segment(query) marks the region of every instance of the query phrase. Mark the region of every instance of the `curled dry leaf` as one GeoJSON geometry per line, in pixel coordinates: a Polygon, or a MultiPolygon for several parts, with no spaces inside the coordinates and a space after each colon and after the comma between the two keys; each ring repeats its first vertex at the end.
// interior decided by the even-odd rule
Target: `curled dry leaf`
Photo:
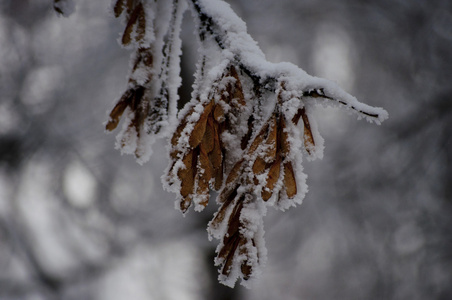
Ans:
{"type": "Polygon", "coordinates": [[[280,174],[281,162],[281,158],[279,155],[278,157],[274,163],[273,163],[268,172],[266,184],[262,192],[262,197],[264,201],[266,201],[272,196],[273,192],[273,190],[275,187],[276,182],[279,180],[280,174]]]}
{"type": "Polygon", "coordinates": [[[286,192],[286,193],[289,198],[293,198],[297,193],[297,186],[294,172],[293,167],[291,162],[286,162],[283,167],[284,171],[284,185],[286,192]]]}
{"type": "Polygon", "coordinates": [[[212,110],[213,104],[214,106],[213,101],[210,101],[204,108],[203,112],[199,119],[195,125],[189,139],[189,145],[194,148],[198,146],[201,142],[205,134],[206,130],[206,128],[207,120],[212,110]]]}
{"type": "Polygon", "coordinates": [[[186,198],[192,193],[194,185],[194,177],[196,169],[194,166],[196,166],[196,162],[194,161],[195,157],[195,151],[193,150],[188,153],[185,156],[182,161],[183,161],[184,167],[178,170],[178,177],[180,178],[181,182],[181,188],[180,192],[183,197],[186,198]]]}
{"type": "Polygon", "coordinates": [[[146,117],[148,108],[147,101],[143,101],[144,93],[144,87],[140,86],[136,86],[136,87],[128,89],[123,95],[113,109],[109,115],[109,119],[106,124],[106,130],[111,131],[115,129],[119,123],[120,119],[124,112],[127,107],[133,112],[133,118],[128,126],[129,130],[134,129],[138,135],[140,131],[139,128],[143,123],[146,117]]]}
{"type": "Polygon", "coordinates": [[[197,184],[196,189],[196,195],[202,199],[199,204],[205,207],[208,203],[209,197],[209,183],[212,177],[212,167],[206,152],[200,147],[200,151],[198,163],[196,176],[195,180],[197,184]]]}
{"type": "Polygon", "coordinates": [[[242,170],[242,166],[245,161],[243,158],[237,162],[234,166],[229,173],[228,177],[227,177],[225,185],[228,186],[234,183],[238,180],[242,170]]]}
{"type": "Polygon", "coordinates": [[[132,89],[131,91],[130,89],[125,92],[121,98],[114,107],[110,113],[109,118],[106,125],[106,130],[111,131],[113,131],[117,127],[122,116],[126,108],[130,105],[132,96],[132,89]]]}
{"type": "Polygon", "coordinates": [[[126,0],[117,0],[113,8],[114,16],[117,18],[121,15],[124,9],[125,1],[126,0]]]}
{"type": "Polygon", "coordinates": [[[128,20],[121,40],[122,44],[126,46],[130,44],[132,40],[132,33],[136,27],[137,32],[136,37],[137,41],[143,38],[145,33],[145,18],[143,6],[140,1],[137,6],[133,10],[133,11],[128,20]]]}
{"type": "Polygon", "coordinates": [[[301,108],[301,116],[303,121],[304,127],[304,133],[303,138],[306,151],[310,154],[311,154],[315,147],[315,144],[308,116],[307,116],[305,108],[301,108]]]}
{"type": "Polygon", "coordinates": [[[275,114],[272,115],[269,126],[269,130],[265,144],[267,149],[266,150],[264,158],[266,162],[271,162],[275,160],[278,151],[277,142],[279,135],[279,131],[278,125],[277,118],[275,114]]]}

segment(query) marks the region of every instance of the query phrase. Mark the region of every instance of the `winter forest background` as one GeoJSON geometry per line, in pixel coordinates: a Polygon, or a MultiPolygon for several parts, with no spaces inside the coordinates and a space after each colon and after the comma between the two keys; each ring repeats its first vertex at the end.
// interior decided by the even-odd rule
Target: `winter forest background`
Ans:
{"type": "MultiPolygon", "coordinates": [[[[202,213],[190,212],[184,217],[174,209],[174,195],[162,189],[160,178],[167,163],[164,142],[156,143],[151,161],[143,166],[114,150],[114,134],[105,135],[102,123],[107,120],[107,112],[125,88],[130,52],[120,47],[116,41],[124,27],[107,12],[111,1],[77,0],[75,13],[68,18],[57,18],[49,0],[6,0],[0,2],[0,299],[384,299],[450,299],[452,295],[452,103],[452,3],[448,1],[378,1],[372,4],[361,1],[264,0],[228,1],[248,26],[248,30],[271,62],[290,61],[311,74],[336,81],[346,90],[363,102],[387,109],[391,117],[379,127],[360,120],[341,111],[321,108],[316,111],[320,131],[325,139],[324,159],[304,163],[310,189],[302,205],[284,212],[269,210],[265,220],[268,261],[260,280],[249,289],[238,286],[231,289],[218,284],[213,259],[216,243],[208,241],[205,227],[216,208],[212,202],[202,213]]],[[[180,92],[183,100],[189,98],[196,59],[196,46],[191,18],[185,17],[183,31],[183,87],[180,92]]]]}

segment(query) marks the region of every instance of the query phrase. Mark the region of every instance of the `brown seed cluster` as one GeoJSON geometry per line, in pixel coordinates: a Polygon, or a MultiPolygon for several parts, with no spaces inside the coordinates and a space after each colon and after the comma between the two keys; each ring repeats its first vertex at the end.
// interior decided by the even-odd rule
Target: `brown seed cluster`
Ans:
{"type": "MultiPolygon", "coordinates": [[[[129,87],[123,94],[110,113],[109,118],[106,124],[106,130],[111,131],[116,129],[123,114],[127,107],[133,114],[132,119],[128,125],[127,131],[134,130],[139,139],[141,132],[140,128],[142,128],[150,113],[150,103],[149,96],[147,92],[147,85],[152,79],[152,73],[148,72],[148,77],[143,84],[138,84],[133,77],[133,74],[140,68],[144,68],[151,69],[153,64],[152,53],[149,48],[139,48],[136,53],[136,57],[131,72],[132,75],[129,79],[129,87]]],[[[125,145],[126,141],[124,139],[121,146],[125,145]]],[[[140,156],[138,152],[134,153],[138,157],[140,156]]]]}
{"type": "MultiPolygon", "coordinates": [[[[131,112],[133,116],[127,126],[126,132],[132,132],[139,140],[141,135],[144,124],[150,114],[150,101],[148,91],[148,85],[152,78],[152,72],[148,71],[147,76],[144,82],[138,83],[134,78],[135,73],[139,70],[152,70],[153,66],[153,56],[151,48],[147,47],[140,47],[136,49],[134,62],[129,80],[129,87],[123,94],[110,113],[106,126],[106,130],[111,131],[116,129],[124,112],[128,108],[131,112]]],[[[125,14],[127,22],[121,41],[124,46],[129,45],[132,41],[132,35],[136,42],[143,41],[145,34],[146,22],[144,9],[141,1],[127,0],[117,0],[113,8],[115,18],[125,14]]],[[[125,135],[121,141],[121,147],[125,147],[128,137],[125,135]]],[[[139,149],[135,149],[136,158],[140,157],[139,149]]]]}
{"type": "MultiPolygon", "coordinates": [[[[217,202],[221,205],[209,225],[208,230],[210,235],[221,240],[217,250],[216,265],[220,267],[220,280],[227,284],[238,277],[248,281],[265,259],[265,248],[263,244],[263,218],[268,205],[283,209],[300,202],[304,192],[304,182],[297,183],[297,179],[304,179],[298,166],[301,161],[300,150],[312,157],[316,156],[316,129],[311,127],[308,99],[320,98],[326,101],[335,101],[379,123],[387,117],[370,111],[360,110],[361,106],[353,106],[348,98],[336,99],[330,97],[327,87],[319,87],[302,91],[300,86],[292,81],[300,74],[290,68],[277,68],[277,72],[261,72],[263,63],[258,59],[249,61],[238,49],[249,49],[240,45],[248,39],[240,39],[236,42],[229,35],[229,30],[203,7],[199,0],[188,1],[198,18],[198,31],[202,46],[206,40],[217,43],[219,51],[230,50],[222,59],[232,59],[215,82],[210,81],[211,75],[217,71],[217,64],[213,70],[206,70],[215,62],[210,60],[210,45],[198,68],[193,99],[188,104],[171,139],[170,164],[166,179],[167,187],[178,194],[178,206],[183,213],[191,206],[200,211],[208,204],[211,190],[219,191],[217,202]],[[303,128],[303,137],[298,136],[298,126],[303,128]],[[270,104],[275,104],[272,112],[267,110],[270,104]],[[209,91],[202,90],[206,85],[210,85],[209,91]],[[198,89],[209,94],[198,93],[198,89]]],[[[122,45],[134,48],[135,54],[128,87],[111,112],[105,129],[112,131],[117,127],[123,114],[127,111],[124,127],[118,138],[122,149],[146,160],[148,141],[144,138],[160,133],[162,137],[167,133],[163,128],[175,120],[178,82],[170,80],[175,74],[173,66],[180,65],[179,42],[176,38],[179,33],[181,17],[186,4],[177,0],[115,0],[113,10],[116,17],[123,16],[126,24],[121,40],[122,45]],[[164,22],[156,12],[169,12],[170,5],[172,1],[171,17],[164,22]],[[147,13],[151,8],[155,13],[147,13]]]]}
{"type": "Polygon", "coordinates": [[[254,266],[250,262],[252,256],[260,253],[254,237],[246,236],[242,233],[253,231],[248,229],[249,223],[240,215],[245,204],[254,201],[260,201],[255,188],[261,184],[258,178],[265,178],[264,185],[261,191],[260,198],[264,201],[268,201],[274,193],[279,193],[275,201],[280,201],[282,191],[290,199],[297,195],[297,183],[290,155],[291,147],[288,137],[287,122],[293,122],[296,127],[301,119],[303,120],[304,132],[304,141],[305,147],[308,152],[315,146],[313,136],[305,108],[299,108],[293,119],[288,121],[284,115],[276,110],[262,127],[247,149],[245,158],[240,159],[231,169],[218,198],[221,206],[209,226],[215,230],[227,222],[227,231],[217,252],[217,263],[220,267],[220,271],[222,275],[228,276],[232,270],[233,260],[242,257],[240,273],[240,277],[246,280],[252,275],[254,266]]]}
{"type": "MultiPolygon", "coordinates": [[[[255,224],[251,224],[242,213],[244,207],[257,201],[268,201],[274,196],[276,203],[283,199],[293,199],[297,194],[297,184],[293,164],[292,146],[289,137],[288,122],[293,126],[298,126],[301,119],[304,127],[304,145],[309,154],[315,145],[312,132],[305,107],[300,108],[290,120],[281,112],[282,96],[278,94],[278,102],[273,113],[256,134],[252,135],[255,125],[251,115],[248,122],[249,131],[241,137],[242,157],[228,167],[225,167],[228,149],[222,138],[224,131],[235,132],[234,115],[240,113],[240,109],[246,105],[241,81],[235,67],[231,65],[220,80],[230,78],[223,89],[214,88],[210,100],[202,104],[202,111],[195,122],[188,121],[195,110],[195,106],[188,110],[171,139],[172,149],[170,155],[173,162],[168,174],[168,179],[177,176],[180,182],[180,197],[179,208],[185,213],[195,200],[200,209],[208,205],[210,189],[221,190],[217,200],[221,205],[208,227],[214,230],[223,227],[227,228],[217,252],[216,262],[222,275],[228,277],[231,273],[233,266],[240,265],[240,277],[246,280],[253,274],[254,262],[259,260],[259,250],[254,236],[250,232],[256,233],[255,224]]],[[[281,90],[285,89],[283,84],[281,90]]]]}
{"type": "MultiPolygon", "coordinates": [[[[247,228],[248,223],[241,215],[244,206],[246,195],[242,194],[237,200],[227,220],[228,224],[227,231],[223,238],[222,243],[217,252],[217,265],[219,265],[221,274],[227,276],[231,273],[234,260],[240,259],[240,269],[241,277],[247,281],[253,272],[253,266],[251,257],[256,254],[250,254],[250,249],[256,248],[256,241],[254,237],[245,236],[244,232],[249,232],[253,231],[247,228]]],[[[224,208],[227,206],[222,206],[222,208],[211,223],[211,226],[215,226],[223,222],[224,222],[225,214],[224,208]]],[[[259,251],[252,251],[257,254],[259,260],[259,251]]]]}
{"type": "MultiPolygon", "coordinates": [[[[141,138],[150,133],[157,134],[160,132],[163,122],[168,119],[168,108],[169,96],[167,85],[161,77],[167,74],[170,63],[168,52],[163,53],[163,62],[154,62],[154,53],[159,50],[153,44],[149,45],[145,45],[146,23],[153,20],[147,20],[142,2],[138,0],[117,0],[112,10],[117,18],[124,14],[127,23],[120,42],[125,46],[135,44],[135,51],[133,63],[130,73],[128,88],[123,94],[111,112],[106,125],[106,130],[111,131],[117,128],[121,118],[127,108],[131,113],[131,117],[127,121],[125,134],[121,138],[119,147],[123,148],[129,143],[129,139],[134,136],[139,144],[141,138]],[[154,83],[157,79],[161,81],[161,87],[154,83]]],[[[138,145],[135,151],[135,156],[140,159],[141,151],[138,145]]]]}
{"type": "MultiPolygon", "coordinates": [[[[225,185],[219,196],[219,202],[226,204],[231,202],[231,197],[237,196],[237,189],[241,186],[247,185],[258,186],[263,183],[263,187],[260,195],[264,201],[268,201],[272,196],[274,192],[278,192],[277,200],[281,199],[280,193],[284,191],[286,196],[290,199],[296,196],[297,192],[297,187],[294,169],[289,155],[291,150],[291,146],[288,139],[288,134],[286,126],[287,121],[284,115],[278,112],[274,112],[258,133],[248,148],[246,154],[247,160],[243,159],[239,160],[230,171],[225,182],[225,185]],[[281,189],[277,188],[277,182],[282,182],[281,189]],[[263,182],[257,178],[262,178],[261,174],[265,174],[263,182]],[[251,174],[247,174],[245,170],[251,170],[251,174]]],[[[297,126],[299,121],[302,118],[304,125],[304,138],[305,148],[309,153],[315,145],[309,122],[305,112],[305,108],[300,108],[290,122],[297,126]]]]}
{"type": "Polygon", "coordinates": [[[181,183],[180,192],[181,197],[180,206],[181,211],[185,212],[190,206],[195,198],[202,199],[198,204],[205,207],[209,201],[209,189],[219,190],[223,183],[223,178],[225,170],[225,158],[227,155],[226,146],[222,138],[222,134],[226,131],[233,132],[234,114],[238,114],[245,103],[241,81],[234,66],[230,66],[220,81],[224,80],[228,81],[224,89],[214,89],[211,96],[211,100],[203,105],[203,110],[199,118],[193,125],[188,120],[194,109],[189,110],[178,126],[171,140],[171,143],[174,149],[171,154],[173,164],[169,172],[169,178],[172,175],[177,175],[181,183]],[[188,145],[185,145],[185,151],[181,150],[178,146],[181,142],[181,137],[190,123],[193,128],[189,134],[188,145]],[[176,174],[174,174],[175,161],[181,159],[184,167],[177,170],[176,174]]]}

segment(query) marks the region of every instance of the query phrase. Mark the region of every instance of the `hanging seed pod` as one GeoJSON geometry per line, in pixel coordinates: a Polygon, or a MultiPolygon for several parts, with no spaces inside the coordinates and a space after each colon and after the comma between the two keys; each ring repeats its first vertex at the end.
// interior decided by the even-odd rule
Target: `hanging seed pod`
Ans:
{"type": "Polygon", "coordinates": [[[125,1],[126,0],[117,0],[115,4],[113,9],[114,15],[117,18],[121,15],[124,9],[125,1]]]}
{"type": "Polygon", "coordinates": [[[269,130],[265,144],[266,144],[267,148],[264,160],[267,162],[271,162],[275,159],[278,149],[277,150],[278,128],[277,119],[275,114],[274,113],[270,120],[269,125],[269,130]]]}
{"type": "Polygon", "coordinates": [[[145,13],[142,5],[140,2],[139,7],[140,5],[140,11],[139,9],[137,20],[137,24],[135,40],[138,42],[142,41],[144,39],[146,31],[146,24],[145,13]]]}
{"type": "Polygon", "coordinates": [[[240,172],[244,161],[243,157],[241,160],[236,163],[229,173],[229,174],[226,180],[226,186],[227,186],[234,182],[238,179],[241,172],[240,172]]]}
{"type": "Polygon", "coordinates": [[[297,186],[294,172],[293,167],[291,162],[286,162],[283,167],[284,171],[284,184],[287,196],[292,199],[297,193],[297,186]]]}
{"type": "Polygon", "coordinates": [[[275,187],[276,182],[279,180],[280,174],[281,163],[281,159],[279,156],[274,163],[272,165],[269,170],[267,177],[267,182],[265,187],[263,188],[262,193],[262,198],[265,202],[266,201],[272,196],[273,192],[273,190],[275,187]]]}
{"type": "Polygon", "coordinates": [[[194,150],[187,153],[183,159],[184,168],[180,169],[177,175],[180,180],[181,184],[180,193],[183,199],[180,204],[182,212],[185,212],[191,204],[192,200],[190,195],[192,194],[194,187],[195,178],[196,172],[196,158],[194,150]]]}
{"type": "Polygon", "coordinates": [[[301,116],[303,121],[304,127],[304,136],[303,134],[304,144],[305,148],[309,155],[310,154],[311,154],[315,147],[314,139],[313,136],[310,125],[308,116],[307,116],[305,108],[301,108],[301,116]]]}
{"type": "Polygon", "coordinates": [[[205,107],[203,112],[200,117],[200,118],[195,125],[189,139],[189,145],[194,148],[200,144],[203,138],[206,128],[207,119],[212,109],[213,105],[213,101],[210,101],[205,107]]]}
{"type": "Polygon", "coordinates": [[[263,127],[259,133],[255,138],[251,144],[248,150],[248,152],[250,155],[254,153],[258,148],[259,146],[263,141],[269,126],[268,121],[263,127]]]}
{"type": "Polygon", "coordinates": [[[211,164],[206,153],[201,149],[199,156],[198,163],[199,161],[198,169],[196,175],[196,195],[201,197],[205,199],[199,204],[205,207],[208,203],[209,197],[209,183],[212,176],[212,169],[211,164]]]}
{"type": "Polygon", "coordinates": [[[254,162],[252,168],[254,174],[257,175],[258,175],[264,172],[266,168],[267,163],[265,161],[262,157],[258,156],[254,162]]]}
{"type": "Polygon", "coordinates": [[[207,154],[212,152],[214,148],[215,142],[214,134],[215,134],[214,126],[212,116],[207,119],[204,135],[201,142],[200,146],[207,154]]]}
{"type": "Polygon", "coordinates": [[[220,123],[224,121],[224,110],[221,104],[217,104],[215,105],[214,114],[214,118],[216,122],[220,123]]]}
{"type": "MultiPolygon", "coordinates": [[[[140,17],[144,18],[144,11],[142,3],[140,2],[133,10],[132,14],[130,16],[123,34],[122,39],[121,41],[124,46],[126,46],[130,44],[132,40],[132,33],[135,26],[135,25],[140,17]]],[[[145,28],[145,26],[142,27],[145,28]]],[[[129,1],[128,4],[129,6],[129,1]]]]}
{"type": "Polygon", "coordinates": [[[111,131],[113,131],[117,127],[122,116],[125,110],[130,104],[132,100],[133,95],[133,91],[130,89],[128,89],[117,103],[111,112],[110,111],[109,119],[106,125],[106,130],[111,131]]]}

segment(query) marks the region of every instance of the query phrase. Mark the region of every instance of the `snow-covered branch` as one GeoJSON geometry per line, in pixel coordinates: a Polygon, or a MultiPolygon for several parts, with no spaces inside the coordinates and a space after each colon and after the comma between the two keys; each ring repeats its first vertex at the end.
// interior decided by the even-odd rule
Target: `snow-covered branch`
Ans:
{"type": "Polygon", "coordinates": [[[294,97],[311,97],[333,100],[347,108],[354,110],[360,115],[371,121],[380,123],[388,117],[387,112],[380,108],[375,108],[358,102],[355,98],[344,91],[336,84],[328,80],[311,76],[295,65],[288,63],[272,63],[266,60],[264,55],[256,43],[246,31],[246,25],[223,0],[190,0],[198,18],[199,33],[201,41],[210,38],[215,41],[225,56],[230,58],[239,68],[245,74],[250,77],[255,85],[273,92],[277,89],[278,82],[283,81],[289,82],[294,97]]]}
{"type": "Polygon", "coordinates": [[[110,131],[116,128],[122,115],[126,115],[117,146],[122,152],[135,154],[139,162],[145,162],[151,154],[150,146],[156,137],[167,135],[169,129],[174,131],[169,145],[170,163],[162,182],[166,189],[176,194],[176,207],[184,213],[192,206],[199,212],[208,204],[211,190],[218,191],[217,203],[221,204],[208,228],[210,237],[221,239],[215,262],[220,268],[220,281],[232,287],[239,277],[245,285],[259,274],[266,260],[266,251],[263,236],[263,217],[268,206],[284,210],[301,203],[307,191],[306,176],[303,172],[302,158],[313,159],[323,157],[323,140],[318,131],[312,110],[315,105],[333,106],[346,109],[369,121],[379,124],[389,116],[384,109],[363,104],[331,81],[311,76],[292,63],[269,63],[257,44],[247,32],[245,23],[236,15],[228,4],[221,0],[176,0],[134,1],[116,0],[113,6],[115,17],[124,16],[125,29],[121,39],[121,45],[134,49],[128,87],[110,114],[106,127],[110,131]],[[199,57],[191,101],[176,115],[178,95],[181,45],[179,37],[182,15],[188,3],[195,21],[199,42],[199,57]]]}

